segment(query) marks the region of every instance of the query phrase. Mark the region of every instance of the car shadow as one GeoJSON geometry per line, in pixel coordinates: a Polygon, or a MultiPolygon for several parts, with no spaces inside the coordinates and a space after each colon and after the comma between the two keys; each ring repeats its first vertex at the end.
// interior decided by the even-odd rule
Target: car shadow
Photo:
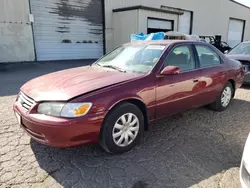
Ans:
{"type": "Polygon", "coordinates": [[[6,63],[0,64],[0,80],[4,85],[4,87],[0,87],[0,96],[8,96],[17,94],[19,91],[21,86],[26,82],[32,79],[42,75],[57,71],[76,67],[88,65],[95,61],[96,60],[73,60],[69,61],[64,61],[42,62],[37,62],[15,63],[6,63]]]}
{"type": "Polygon", "coordinates": [[[243,84],[241,88],[245,89],[250,90],[250,84],[244,84],[244,86],[243,84]]]}
{"type": "Polygon", "coordinates": [[[86,146],[82,147],[63,149],[54,148],[39,144],[35,141],[31,140],[31,147],[40,166],[43,169],[55,180],[64,187],[124,187],[129,188],[172,187],[188,187],[196,184],[232,167],[239,167],[244,144],[250,129],[249,125],[250,121],[249,117],[250,103],[246,101],[235,99],[229,109],[220,113],[203,108],[189,111],[173,116],[156,123],[150,132],[146,132],[143,142],[130,152],[119,155],[112,155],[105,152],[97,145],[86,146]]]}

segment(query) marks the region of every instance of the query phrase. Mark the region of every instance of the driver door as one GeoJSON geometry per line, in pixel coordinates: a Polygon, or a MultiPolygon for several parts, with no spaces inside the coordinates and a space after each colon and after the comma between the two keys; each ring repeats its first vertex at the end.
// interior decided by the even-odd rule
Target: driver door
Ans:
{"type": "Polygon", "coordinates": [[[188,44],[184,44],[186,45],[181,45],[175,46],[169,54],[164,62],[164,67],[169,66],[176,66],[180,68],[180,73],[175,75],[167,75],[158,77],[156,83],[156,105],[157,103],[156,112],[156,119],[162,118],[169,115],[177,113],[181,111],[199,106],[200,102],[199,95],[200,89],[201,91],[200,84],[200,72],[197,66],[197,62],[194,55],[193,47],[188,44]]]}

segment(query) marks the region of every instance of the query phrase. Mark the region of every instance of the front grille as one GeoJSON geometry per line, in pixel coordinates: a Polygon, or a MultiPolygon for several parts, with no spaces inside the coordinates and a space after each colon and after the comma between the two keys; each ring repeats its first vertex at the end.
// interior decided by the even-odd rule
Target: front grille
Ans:
{"type": "Polygon", "coordinates": [[[241,174],[242,178],[242,179],[248,188],[249,186],[250,188],[250,174],[247,170],[245,165],[247,165],[243,163],[242,168],[241,174]]]}
{"type": "Polygon", "coordinates": [[[29,111],[31,107],[35,104],[35,101],[31,98],[26,95],[22,92],[20,92],[18,98],[18,102],[21,107],[22,105],[22,107],[25,111],[29,111]]]}

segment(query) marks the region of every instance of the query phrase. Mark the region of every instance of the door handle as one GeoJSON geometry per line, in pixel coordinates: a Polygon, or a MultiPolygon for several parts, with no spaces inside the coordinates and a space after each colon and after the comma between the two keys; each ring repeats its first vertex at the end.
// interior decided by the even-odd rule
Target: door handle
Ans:
{"type": "Polygon", "coordinates": [[[200,81],[198,79],[194,79],[193,82],[196,83],[200,81]]]}

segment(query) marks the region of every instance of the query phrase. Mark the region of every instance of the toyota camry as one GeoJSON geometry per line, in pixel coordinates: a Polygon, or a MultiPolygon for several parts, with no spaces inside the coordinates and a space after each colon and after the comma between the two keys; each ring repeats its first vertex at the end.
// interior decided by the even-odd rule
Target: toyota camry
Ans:
{"type": "Polygon", "coordinates": [[[106,55],[91,65],[57,72],[36,78],[23,85],[13,106],[14,112],[21,127],[34,139],[43,144],[58,147],[69,147],[95,143],[99,143],[107,151],[113,153],[122,153],[131,150],[138,142],[143,134],[153,122],[179,112],[203,106],[207,106],[217,111],[223,111],[229,107],[236,90],[242,85],[245,72],[241,63],[235,60],[229,59],[213,46],[202,42],[186,41],[162,40],[164,41],[147,41],[124,44],[106,55]]]}

